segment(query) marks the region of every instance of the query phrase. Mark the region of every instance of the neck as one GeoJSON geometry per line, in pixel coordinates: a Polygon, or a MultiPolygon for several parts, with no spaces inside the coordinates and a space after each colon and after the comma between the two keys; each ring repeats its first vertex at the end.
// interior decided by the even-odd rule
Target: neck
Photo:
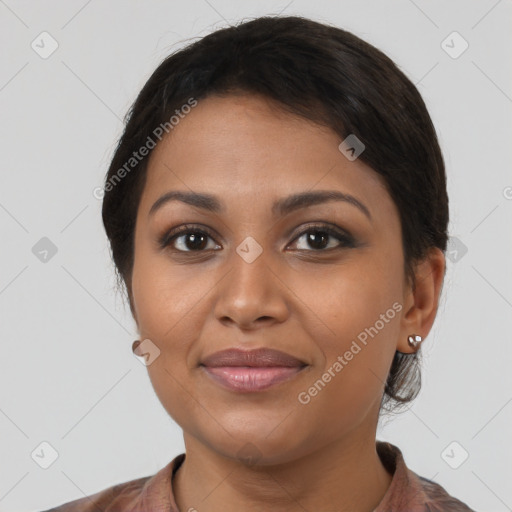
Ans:
{"type": "Polygon", "coordinates": [[[248,466],[235,459],[226,457],[212,450],[194,438],[185,435],[186,457],[174,477],[173,486],[176,503],[181,511],[195,510],[206,512],[258,511],[269,508],[276,512],[314,510],[334,510],[338,512],[361,511],[371,512],[377,507],[390,485],[392,477],[385,469],[376,451],[375,429],[363,436],[359,430],[316,451],[280,464],[248,466]]]}

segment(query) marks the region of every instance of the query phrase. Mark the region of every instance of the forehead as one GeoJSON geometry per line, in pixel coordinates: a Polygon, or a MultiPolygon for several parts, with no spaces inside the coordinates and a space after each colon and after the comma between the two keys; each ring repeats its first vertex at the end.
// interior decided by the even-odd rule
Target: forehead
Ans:
{"type": "Polygon", "coordinates": [[[333,130],[285,112],[271,100],[249,95],[219,97],[215,96],[200,101],[188,114],[182,116],[172,130],[156,147],[150,155],[147,178],[140,209],[148,211],[155,200],[169,190],[190,190],[218,195],[223,201],[247,208],[251,204],[273,201],[286,195],[317,189],[337,190],[360,198],[376,216],[384,214],[397,214],[382,177],[359,159],[351,162],[337,149],[342,140],[333,130]]]}

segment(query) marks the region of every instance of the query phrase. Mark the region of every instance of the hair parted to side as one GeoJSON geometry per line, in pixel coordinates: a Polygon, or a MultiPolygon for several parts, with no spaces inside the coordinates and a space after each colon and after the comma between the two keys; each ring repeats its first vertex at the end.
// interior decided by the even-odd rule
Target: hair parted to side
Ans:
{"type": "MultiPolygon", "coordinates": [[[[449,212],[444,161],[435,130],[423,99],[414,85],[384,53],[348,31],[298,16],[265,16],[216,31],[168,56],[151,75],[126,116],[124,132],[120,138],[106,176],[101,217],[109,240],[119,286],[125,290],[133,314],[131,279],[134,257],[134,233],[137,211],[146,178],[148,156],[138,162],[112,186],[116,174],[133,156],[133,152],[146,144],[158,127],[169,123],[169,119],[192,99],[199,101],[211,95],[255,94],[273,101],[279,108],[332,129],[343,139],[353,133],[365,144],[365,151],[358,157],[381,176],[399,212],[401,223],[405,280],[415,289],[414,267],[434,246],[446,252],[449,212]]],[[[406,354],[395,352],[380,406],[391,410],[414,399],[420,390],[419,353],[406,354]]]]}

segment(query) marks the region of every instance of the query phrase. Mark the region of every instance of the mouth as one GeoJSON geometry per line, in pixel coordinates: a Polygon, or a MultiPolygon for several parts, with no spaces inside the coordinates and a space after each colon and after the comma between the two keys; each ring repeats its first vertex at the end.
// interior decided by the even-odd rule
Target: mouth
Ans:
{"type": "Polygon", "coordinates": [[[255,392],[262,391],[281,383],[291,380],[303,370],[306,366],[284,367],[241,367],[230,366],[220,367],[210,367],[201,365],[206,374],[215,382],[227,389],[239,392],[255,392]]]}
{"type": "Polygon", "coordinates": [[[203,359],[200,364],[200,368],[216,383],[227,389],[239,392],[256,392],[264,390],[295,378],[309,364],[291,355],[274,349],[266,348],[247,350],[233,348],[211,354],[203,359]]]}

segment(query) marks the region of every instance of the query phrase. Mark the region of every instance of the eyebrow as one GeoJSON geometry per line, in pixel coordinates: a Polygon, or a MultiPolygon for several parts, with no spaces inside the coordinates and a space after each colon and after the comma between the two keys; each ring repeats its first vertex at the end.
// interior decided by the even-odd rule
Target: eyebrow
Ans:
{"type": "MultiPolygon", "coordinates": [[[[364,213],[371,222],[372,217],[368,208],[360,201],[353,196],[339,191],[325,190],[319,191],[310,191],[291,195],[277,200],[272,207],[272,212],[274,216],[278,215],[283,216],[299,209],[332,201],[342,201],[350,204],[354,206],[364,213]]],[[[172,201],[178,201],[216,214],[225,212],[225,210],[218,198],[210,194],[184,191],[169,191],[160,197],[152,206],[147,216],[151,216],[165,204],[172,201]]]]}

